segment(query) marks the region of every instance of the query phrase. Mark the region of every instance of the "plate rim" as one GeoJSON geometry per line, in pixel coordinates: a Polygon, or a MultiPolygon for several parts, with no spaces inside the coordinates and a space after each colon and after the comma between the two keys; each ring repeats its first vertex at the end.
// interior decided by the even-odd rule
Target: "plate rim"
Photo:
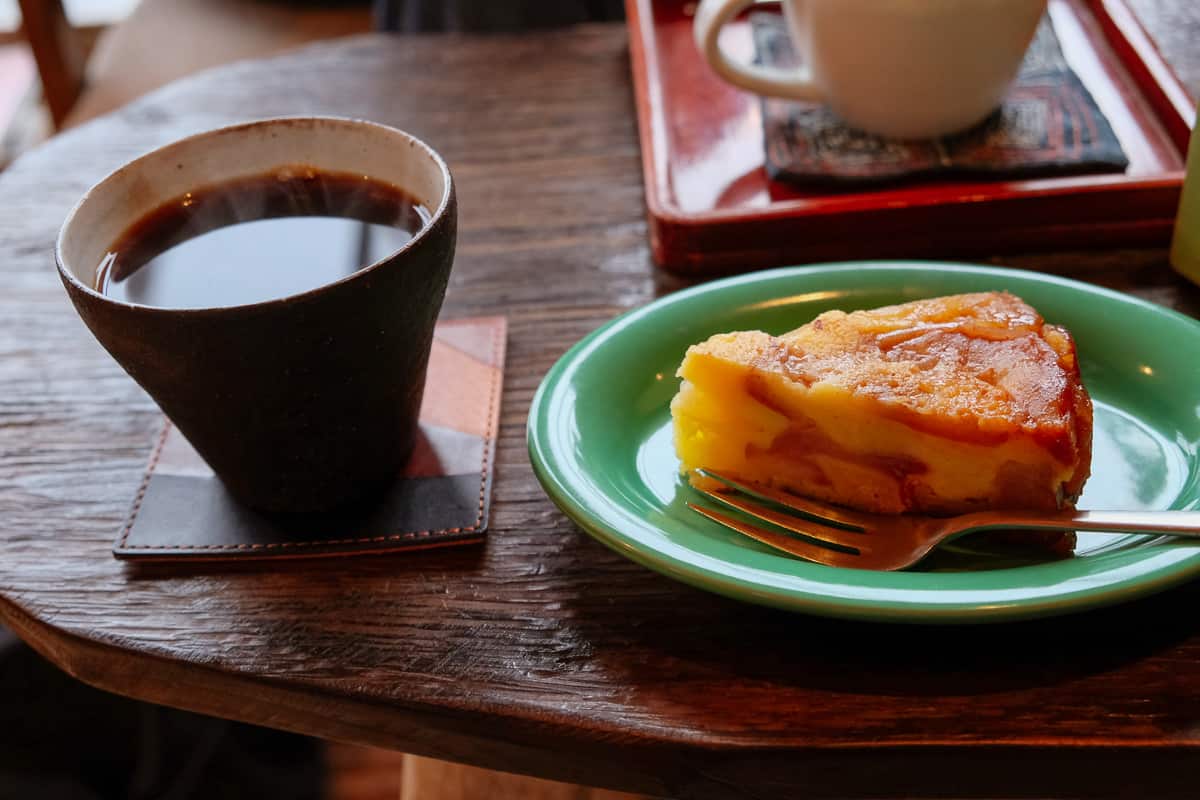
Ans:
{"type": "MultiPolygon", "coordinates": [[[[807,590],[772,586],[749,587],[745,578],[735,578],[692,561],[683,567],[675,556],[637,540],[614,522],[597,517],[574,493],[563,477],[543,426],[549,424],[548,410],[566,375],[585,363],[588,353],[632,323],[682,302],[737,286],[784,279],[832,275],[840,271],[871,270],[883,274],[912,272],[1009,277],[1057,286],[1069,291],[1101,296],[1192,327],[1200,337],[1200,321],[1136,296],[1057,275],[1030,270],[962,262],[883,259],[835,262],[775,268],[718,279],[682,289],[625,312],[597,327],[569,348],[546,373],[533,396],[527,420],[527,446],[534,474],[552,502],[588,535],[639,565],[694,587],[745,602],[821,616],[847,619],[921,624],[1002,622],[1061,615],[1124,602],[1171,588],[1200,573],[1200,548],[1190,554],[1179,548],[1161,551],[1175,556],[1165,563],[1128,578],[1064,593],[983,605],[967,601],[938,604],[853,597],[832,597],[807,590]]],[[[701,559],[713,558],[678,544],[701,559]]],[[[641,527],[652,532],[658,527],[646,521],[641,527]]]]}

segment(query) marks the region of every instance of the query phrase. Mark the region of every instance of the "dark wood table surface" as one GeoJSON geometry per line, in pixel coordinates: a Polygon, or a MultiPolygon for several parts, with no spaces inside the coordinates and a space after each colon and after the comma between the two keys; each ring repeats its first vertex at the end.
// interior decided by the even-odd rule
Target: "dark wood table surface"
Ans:
{"type": "MultiPolygon", "coordinates": [[[[612,316],[682,285],[654,269],[648,254],[625,30],[618,25],[495,38],[356,38],[201,74],[55,139],[0,177],[0,617],[53,662],[88,683],[137,698],[329,738],[378,745],[494,768],[663,796],[689,797],[1190,798],[1200,793],[1200,582],[1124,606],[1066,618],[980,628],[925,628],[836,622],[752,607],[693,590],[637,566],[586,537],[548,501],[531,473],[525,446],[525,415],[540,378],[569,345],[612,316]],[[444,316],[507,313],[511,326],[491,534],[484,547],[395,556],[238,567],[132,568],[108,553],[140,478],[160,417],[153,404],[96,344],[73,312],[54,272],[50,247],[66,210],[95,179],[136,154],[185,134],[240,119],[303,112],[361,115],[409,129],[437,146],[454,168],[461,193],[460,247],[444,316]]],[[[1200,291],[1169,271],[1163,250],[1010,255],[993,261],[1061,273],[1133,293],[1194,315],[1200,314],[1200,291]]],[[[1137,0],[1138,10],[1194,93],[1200,91],[1200,8],[1188,0],[1137,0]]]]}

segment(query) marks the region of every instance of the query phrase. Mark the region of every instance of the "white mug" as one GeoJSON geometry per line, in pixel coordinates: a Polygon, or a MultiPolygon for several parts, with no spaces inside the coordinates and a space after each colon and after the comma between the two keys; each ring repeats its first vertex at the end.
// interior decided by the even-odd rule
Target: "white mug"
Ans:
{"type": "Polygon", "coordinates": [[[907,139],[936,137],[964,130],[985,119],[1001,102],[1019,68],[1048,0],[782,0],[792,42],[806,65],[795,71],[739,63],[730,59],[719,47],[719,31],[743,10],[764,0],[701,0],[694,19],[695,42],[707,61],[724,80],[757,94],[826,104],[851,126],[889,138],[907,139]]]}

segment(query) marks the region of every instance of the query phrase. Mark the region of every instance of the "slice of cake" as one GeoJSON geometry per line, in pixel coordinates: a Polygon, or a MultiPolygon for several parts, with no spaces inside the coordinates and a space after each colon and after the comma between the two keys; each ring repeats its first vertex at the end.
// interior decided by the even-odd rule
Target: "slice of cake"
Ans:
{"type": "Polygon", "coordinates": [[[778,337],[755,331],[720,334],[690,348],[677,374],[684,381],[672,404],[677,454],[695,485],[720,488],[692,471],[703,468],[734,478],[869,512],[947,515],[979,510],[1010,508],[1054,510],[1073,507],[1089,474],[1093,407],[1081,380],[1074,343],[1066,329],[1046,324],[1035,310],[1010,293],[979,293],[936,298],[865,311],[824,313],[808,324],[778,337]]]}

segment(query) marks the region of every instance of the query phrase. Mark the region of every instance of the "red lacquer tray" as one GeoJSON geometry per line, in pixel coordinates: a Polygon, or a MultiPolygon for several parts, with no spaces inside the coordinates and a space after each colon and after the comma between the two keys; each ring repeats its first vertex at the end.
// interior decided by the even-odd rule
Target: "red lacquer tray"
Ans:
{"type": "MultiPolygon", "coordinates": [[[[1066,59],[1092,94],[1120,140],[1130,164],[1124,173],[1001,181],[929,181],[879,190],[846,192],[804,191],[769,179],[765,172],[759,99],[719,81],[692,44],[693,3],[680,0],[626,0],[653,256],[662,267],[679,273],[718,273],[800,262],[873,257],[958,256],[1040,248],[1162,244],[1168,242],[1178,199],[1188,138],[1196,106],[1123,0],[1050,0],[1049,12],[1066,59]]],[[[738,57],[748,59],[752,49],[748,25],[742,21],[727,29],[723,45],[738,57]]]]}

